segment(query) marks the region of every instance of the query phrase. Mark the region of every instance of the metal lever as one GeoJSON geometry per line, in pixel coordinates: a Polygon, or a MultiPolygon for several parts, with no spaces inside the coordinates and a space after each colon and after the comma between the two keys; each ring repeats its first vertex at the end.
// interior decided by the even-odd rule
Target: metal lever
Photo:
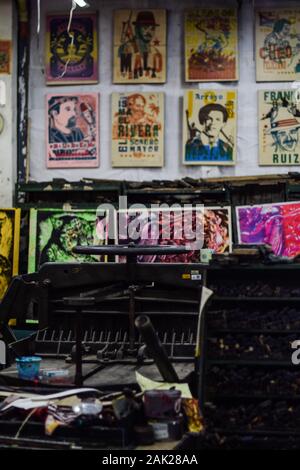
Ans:
{"type": "Polygon", "coordinates": [[[172,364],[169,359],[165,350],[158,337],[157,336],[151,321],[147,315],[139,315],[135,321],[135,325],[139,331],[146,345],[148,351],[155,362],[165,382],[179,382],[178,376],[172,364]]]}

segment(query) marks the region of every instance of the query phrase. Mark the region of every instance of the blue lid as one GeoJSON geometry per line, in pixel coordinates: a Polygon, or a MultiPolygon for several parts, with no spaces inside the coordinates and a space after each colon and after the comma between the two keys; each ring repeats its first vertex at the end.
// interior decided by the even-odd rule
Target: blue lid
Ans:
{"type": "Polygon", "coordinates": [[[23,356],[21,357],[16,359],[16,362],[28,362],[26,363],[33,362],[39,362],[43,359],[41,357],[37,356],[23,356]]]}

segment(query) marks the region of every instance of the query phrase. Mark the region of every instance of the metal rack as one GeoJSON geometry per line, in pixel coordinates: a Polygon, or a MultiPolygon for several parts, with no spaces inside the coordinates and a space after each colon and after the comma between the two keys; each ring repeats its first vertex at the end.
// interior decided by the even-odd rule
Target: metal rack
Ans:
{"type": "Polygon", "coordinates": [[[264,441],[268,448],[276,447],[288,448],[299,442],[300,398],[299,375],[291,360],[292,353],[291,342],[300,337],[300,298],[287,295],[297,286],[300,270],[300,265],[282,265],[266,266],[261,264],[256,266],[212,266],[208,271],[208,287],[213,286],[216,292],[205,312],[202,331],[202,338],[200,394],[201,406],[207,426],[206,434],[200,437],[196,446],[216,448],[248,448],[255,442],[257,447],[263,448],[264,441]],[[275,289],[278,284],[285,291],[285,297],[260,295],[255,284],[260,284],[262,290],[275,289]],[[236,292],[238,283],[243,283],[249,287],[247,295],[241,290],[234,296],[231,291],[236,292]],[[251,286],[255,295],[251,298],[251,286]],[[287,311],[292,311],[291,316],[287,315],[287,311]]]}

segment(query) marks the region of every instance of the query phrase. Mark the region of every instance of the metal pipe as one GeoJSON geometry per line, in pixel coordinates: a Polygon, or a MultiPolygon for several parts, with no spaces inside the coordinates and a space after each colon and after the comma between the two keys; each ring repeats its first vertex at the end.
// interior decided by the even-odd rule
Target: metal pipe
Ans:
{"type": "Polygon", "coordinates": [[[135,321],[135,325],[141,335],[149,353],[154,360],[165,382],[179,382],[178,376],[172,364],[169,359],[165,350],[158,337],[157,336],[151,321],[149,317],[145,315],[139,315],[135,321]]]}

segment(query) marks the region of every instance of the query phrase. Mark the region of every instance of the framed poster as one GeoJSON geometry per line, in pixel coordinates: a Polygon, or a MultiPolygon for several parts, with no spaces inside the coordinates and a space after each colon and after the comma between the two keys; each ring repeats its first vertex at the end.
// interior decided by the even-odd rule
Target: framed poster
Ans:
{"type": "Polygon", "coordinates": [[[113,64],[113,83],[164,83],[166,79],[166,10],[154,9],[145,9],[141,10],[115,10],[114,15],[113,64]]]}
{"type": "Polygon", "coordinates": [[[0,208],[0,299],[2,299],[10,283],[12,276],[17,275],[19,266],[19,253],[20,231],[20,223],[21,209],[4,209],[0,208]]]}
{"type": "Polygon", "coordinates": [[[242,206],[236,207],[236,216],[238,232],[238,241],[242,244],[267,244],[271,246],[275,254],[279,256],[286,256],[291,258],[300,254],[300,241],[299,236],[300,214],[300,201],[296,202],[291,202],[255,205],[251,206],[242,206]]]}
{"type": "Polygon", "coordinates": [[[236,161],[236,144],[237,102],[237,94],[235,90],[222,89],[216,90],[199,89],[186,91],[184,96],[183,129],[183,163],[187,165],[234,165],[236,161]]]}
{"type": "Polygon", "coordinates": [[[0,74],[10,74],[11,72],[11,41],[9,40],[0,40],[0,74]]]}
{"type": "Polygon", "coordinates": [[[81,93],[73,94],[69,93],[67,94],[48,94],[46,97],[46,113],[47,125],[46,148],[47,168],[78,168],[99,167],[99,97],[97,93],[91,93],[87,94],[81,93]]]}
{"type": "Polygon", "coordinates": [[[212,8],[210,9],[194,9],[186,11],[185,16],[185,81],[189,82],[214,81],[233,81],[238,80],[238,42],[237,19],[237,11],[233,8],[212,8]]]}
{"type": "Polygon", "coordinates": [[[260,10],[256,12],[256,77],[257,81],[292,81],[296,80],[296,74],[300,72],[300,9],[295,8],[291,9],[286,8],[282,9],[271,8],[273,9],[260,10]]]}
{"type": "MultiPolygon", "coordinates": [[[[139,246],[167,245],[184,246],[190,249],[185,253],[177,255],[142,255],[138,257],[138,262],[190,263],[195,263],[200,262],[199,250],[203,248],[210,249],[216,253],[222,253],[231,251],[232,242],[231,223],[231,208],[229,207],[212,207],[198,208],[189,208],[181,207],[167,209],[163,208],[136,209],[120,210],[116,213],[117,219],[116,223],[117,231],[117,236],[116,243],[123,244],[134,243],[139,246]]],[[[124,262],[125,258],[120,256],[118,260],[124,262]]]]}
{"type": "Polygon", "coordinates": [[[69,14],[59,15],[48,15],[46,21],[46,81],[47,85],[64,85],[88,83],[98,83],[98,17],[96,13],[92,14],[74,14],[72,20],[70,31],[68,34],[69,14]]]}
{"type": "Polygon", "coordinates": [[[153,92],[129,92],[125,93],[112,93],[112,167],[162,167],[164,162],[164,94],[153,92]]]}
{"type": "Polygon", "coordinates": [[[288,89],[284,90],[262,90],[258,92],[259,100],[259,165],[272,165],[276,166],[291,165],[300,165],[300,143],[299,139],[300,125],[300,92],[296,90],[288,89]]]}
{"type": "Polygon", "coordinates": [[[36,272],[42,264],[48,262],[84,262],[105,261],[104,257],[100,259],[98,256],[90,255],[80,255],[72,253],[72,249],[77,246],[98,245],[103,245],[107,243],[106,231],[104,229],[107,224],[106,217],[98,217],[95,210],[90,209],[69,211],[48,208],[50,209],[30,209],[30,218],[29,249],[28,264],[28,272],[36,272]]]}

